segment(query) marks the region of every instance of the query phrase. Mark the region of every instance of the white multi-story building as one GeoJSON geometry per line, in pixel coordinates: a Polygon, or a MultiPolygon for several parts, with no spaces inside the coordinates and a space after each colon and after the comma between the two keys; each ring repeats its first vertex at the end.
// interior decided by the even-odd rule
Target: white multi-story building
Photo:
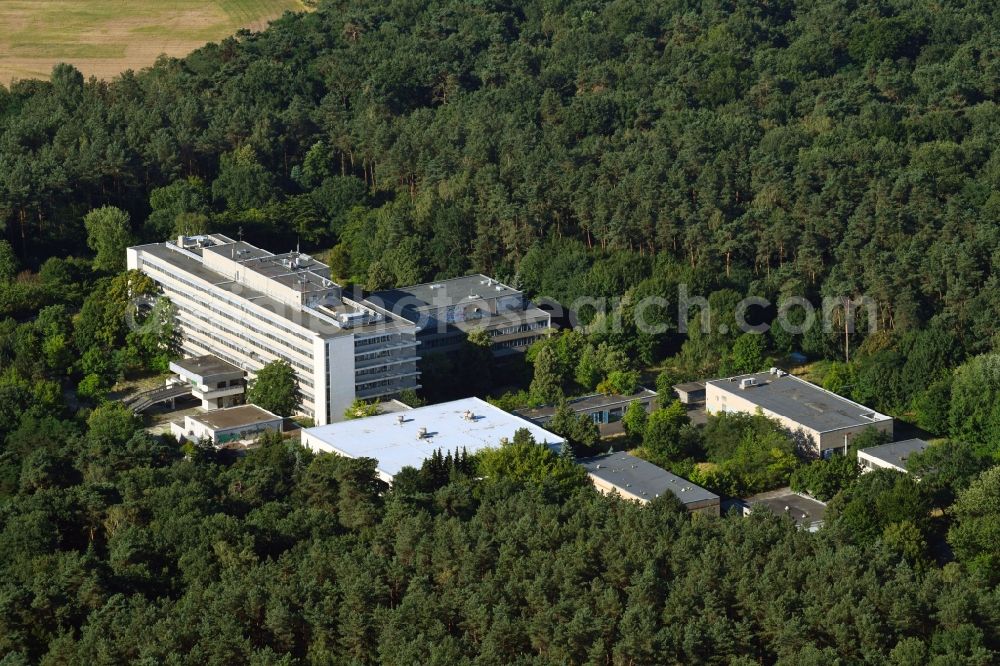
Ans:
{"type": "Polygon", "coordinates": [[[303,397],[302,412],[320,424],[337,421],[355,398],[376,399],[418,387],[416,328],[411,322],[370,304],[362,304],[344,296],[341,287],[330,279],[329,267],[311,257],[295,251],[277,255],[218,233],[132,247],[127,250],[127,268],[141,271],[157,283],[176,308],[182,351],[186,357],[210,354],[247,371],[251,376],[269,362],[284,359],[295,369],[303,397]]]}

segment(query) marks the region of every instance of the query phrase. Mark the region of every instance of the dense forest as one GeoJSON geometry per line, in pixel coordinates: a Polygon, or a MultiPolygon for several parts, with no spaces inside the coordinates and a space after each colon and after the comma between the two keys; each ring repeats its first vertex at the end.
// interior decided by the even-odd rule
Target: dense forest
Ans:
{"type": "Polygon", "coordinates": [[[60,252],[77,253],[84,212],[108,203],[128,211],[137,236],[156,241],[199,223],[266,241],[333,247],[339,275],[370,286],[414,282],[476,269],[507,278],[519,273],[528,289],[566,300],[577,294],[617,296],[645,280],[685,280],[704,292],[726,287],[763,294],[869,294],[879,302],[882,327],[906,332],[939,317],[970,352],[988,351],[1000,319],[997,274],[1000,163],[997,156],[997,8],[992,2],[788,2],[329,2],[318,12],[284,18],[259,35],[244,34],[112,82],[86,81],[71,67],[58,67],[49,82],[23,80],[0,92],[0,213],[8,239],[28,266],[60,252]]]}
{"type": "MultiPolygon", "coordinates": [[[[1000,9],[990,2],[688,1],[391,1],[333,2],[115,80],[87,81],[69,64],[0,92],[0,663],[451,663],[990,664],[1000,656],[1000,138],[1000,9]],[[296,246],[322,255],[340,281],[370,290],[481,271],[570,306],[582,297],[609,299],[608,309],[579,309],[580,327],[535,344],[522,368],[489,367],[488,342],[471,335],[466,357],[424,359],[424,399],[487,392],[509,409],[601,389],[627,393],[645,376],[666,396],[676,381],[759,370],[795,351],[808,355],[815,382],[946,438],[912,461],[915,477],[888,472],[860,475],[854,457],[804,461],[785,432],[761,416],[722,416],[695,428],[677,404],[626,416],[624,444],[727,497],[787,484],[829,502],[826,528],[810,534],[774,517],[693,518],[665,499],[644,508],[595,494],[571,460],[525,441],[475,458],[438,456],[387,489],[369,461],[312,454],[289,442],[270,441],[241,459],[152,435],[108,394],[122,377],[163,371],[175,347],[170,311],[150,280],[124,269],[124,246],[204,231],[221,231],[279,251],[296,246]],[[871,297],[876,319],[845,335],[839,326],[741,335],[737,327],[682,330],[673,312],[682,288],[728,319],[742,297],[871,297]],[[652,315],[666,329],[652,334],[634,325],[636,304],[649,295],[667,299],[652,315]]],[[[601,449],[593,424],[561,407],[553,424],[581,454],[601,449]]],[[[779,314],[769,306],[752,314],[767,323],[779,314]]]]}
{"type": "Polygon", "coordinates": [[[210,449],[190,448],[185,456],[143,433],[129,411],[109,402],[80,424],[52,419],[27,422],[7,439],[9,452],[25,459],[18,495],[0,504],[0,647],[5,663],[409,664],[612,663],[817,664],[994,664],[1000,647],[1000,592],[996,589],[999,556],[984,539],[1000,518],[1000,467],[964,488],[954,506],[955,525],[948,537],[963,561],[939,567],[913,546],[927,519],[907,519],[930,505],[910,476],[873,472],[830,507],[834,516],[820,533],[803,532],[769,514],[727,519],[691,517],[669,497],[645,507],[600,496],[586,484],[580,467],[527,440],[479,460],[437,458],[401,476],[387,493],[370,460],[311,454],[294,444],[271,440],[236,462],[221,460],[210,449]]]}

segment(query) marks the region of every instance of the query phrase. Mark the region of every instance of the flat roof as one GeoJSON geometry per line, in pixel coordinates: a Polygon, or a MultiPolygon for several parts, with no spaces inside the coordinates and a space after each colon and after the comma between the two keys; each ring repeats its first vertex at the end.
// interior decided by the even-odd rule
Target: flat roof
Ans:
{"type": "Polygon", "coordinates": [[[914,438],[867,448],[859,450],[859,454],[863,453],[870,457],[903,469],[908,469],[908,458],[913,454],[924,450],[931,444],[924,440],[914,438]]]}
{"type": "Polygon", "coordinates": [[[776,375],[766,372],[762,372],[708,381],[708,385],[739,397],[775,414],[780,415],[818,432],[825,432],[854,426],[873,425],[891,418],[787,373],[776,375]],[[741,381],[749,378],[756,380],[756,385],[744,389],[740,388],[741,381]]]}
{"type": "Polygon", "coordinates": [[[557,447],[564,441],[561,437],[541,428],[527,420],[504,411],[478,398],[473,397],[412,409],[404,412],[383,414],[304,429],[303,441],[321,450],[333,452],[353,458],[368,457],[378,460],[377,470],[392,478],[405,466],[418,468],[439,449],[446,452],[466,449],[470,454],[486,448],[498,448],[506,437],[509,441],[518,429],[526,428],[537,442],[557,447]],[[418,437],[419,428],[426,428],[426,438],[418,437]],[[472,412],[471,420],[465,418],[465,412],[472,412]]]}
{"type": "Polygon", "coordinates": [[[181,359],[169,362],[172,369],[176,367],[194,376],[205,377],[230,374],[244,376],[244,370],[214,355],[205,355],[181,359]]]}
{"type": "MultiPolygon", "coordinates": [[[[628,396],[624,396],[616,394],[592,394],[568,400],[567,403],[574,412],[584,412],[626,403],[638,400],[644,400],[654,398],[659,394],[643,387],[635,393],[628,396]]],[[[547,405],[540,407],[514,411],[518,415],[533,419],[546,418],[551,417],[557,409],[558,405],[547,405]]]]}
{"type": "Polygon", "coordinates": [[[419,310],[434,309],[482,300],[522,294],[522,292],[482,274],[474,274],[465,276],[421,284],[374,292],[367,297],[391,310],[399,303],[405,307],[419,310]]]}
{"type": "Polygon", "coordinates": [[[824,520],[826,505],[814,499],[793,492],[786,488],[756,495],[743,500],[752,508],[759,505],[777,516],[788,515],[797,525],[804,528],[813,528],[824,520]]]}
{"type": "MultiPolygon", "coordinates": [[[[406,329],[411,329],[412,323],[405,319],[394,317],[386,317],[380,321],[351,327],[343,327],[328,320],[334,318],[338,311],[333,309],[327,315],[307,307],[297,307],[281,302],[241,282],[237,282],[205,266],[192,250],[182,250],[169,243],[151,243],[130,248],[151,255],[169,264],[180,271],[196,277],[213,286],[280,316],[287,321],[325,338],[350,334],[362,335],[406,329]]],[[[360,312],[363,311],[344,298],[344,312],[360,312]]]]}
{"type": "Polygon", "coordinates": [[[687,393],[702,391],[706,390],[706,382],[702,381],[690,382],[680,383],[672,386],[673,389],[687,393]]]}
{"type": "Polygon", "coordinates": [[[254,425],[283,418],[256,405],[248,404],[238,406],[214,410],[190,416],[191,419],[204,425],[213,431],[222,430],[254,425]]]}
{"type": "Polygon", "coordinates": [[[588,473],[632,494],[651,500],[667,492],[674,494],[684,505],[712,500],[719,500],[719,496],[689,481],[640,458],[627,453],[611,453],[578,461],[588,473]]]}

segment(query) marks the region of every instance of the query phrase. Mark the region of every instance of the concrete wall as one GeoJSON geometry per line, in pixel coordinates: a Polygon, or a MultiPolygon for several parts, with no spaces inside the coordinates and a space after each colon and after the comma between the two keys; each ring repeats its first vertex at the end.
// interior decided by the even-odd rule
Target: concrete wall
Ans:
{"type": "Polygon", "coordinates": [[[259,436],[265,432],[281,432],[283,419],[279,418],[275,420],[258,423],[251,426],[241,427],[215,431],[213,439],[217,446],[232,441],[239,441],[247,439],[253,439],[259,436]]]}
{"type": "MultiPolygon", "coordinates": [[[[327,343],[326,353],[329,359],[329,375],[330,389],[329,398],[330,422],[343,421],[343,414],[353,401],[355,397],[355,356],[354,335],[330,339],[327,343]]],[[[316,421],[320,424],[328,421],[316,421]]]]}
{"type": "Polygon", "coordinates": [[[891,440],[893,433],[893,420],[890,419],[869,424],[864,424],[852,427],[822,433],[820,451],[824,451],[832,449],[840,452],[844,451],[845,443],[849,447],[854,438],[859,435],[870,427],[874,427],[877,431],[887,433],[891,440]]]}
{"type": "MultiPolygon", "coordinates": [[[[731,394],[708,383],[706,387],[706,399],[705,408],[707,414],[716,414],[725,412],[755,414],[760,408],[754,403],[738,395],[731,394]]],[[[804,426],[793,420],[768,410],[760,409],[764,415],[777,421],[785,428],[813,445],[817,454],[820,452],[821,438],[820,433],[804,426]]]]}
{"type": "Polygon", "coordinates": [[[690,513],[695,513],[703,515],[709,515],[717,517],[721,516],[721,500],[717,498],[717,499],[687,504],[685,506],[690,513]]]}
{"type": "Polygon", "coordinates": [[[283,420],[279,417],[274,420],[257,423],[250,426],[213,430],[190,416],[186,416],[183,425],[176,423],[171,423],[172,434],[176,437],[196,441],[207,439],[218,445],[233,441],[239,441],[254,438],[265,432],[272,431],[281,432],[283,420]]]}
{"type": "Polygon", "coordinates": [[[870,456],[863,451],[858,451],[858,461],[861,467],[861,471],[864,473],[880,469],[890,469],[906,473],[906,470],[880,459],[870,456]]]}

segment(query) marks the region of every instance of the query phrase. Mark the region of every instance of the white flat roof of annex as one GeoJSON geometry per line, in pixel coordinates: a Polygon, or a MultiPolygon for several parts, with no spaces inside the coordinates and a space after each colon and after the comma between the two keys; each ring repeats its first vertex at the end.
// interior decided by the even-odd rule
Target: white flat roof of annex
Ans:
{"type": "Polygon", "coordinates": [[[558,449],[564,439],[528,421],[498,408],[478,398],[473,397],[392,413],[339,422],[305,429],[302,442],[315,450],[332,452],[351,457],[369,457],[378,460],[377,468],[384,476],[393,477],[405,466],[418,468],[439,449],[445,452],[464,449],[471,454],[483,449],[500,447],[503,439],[512,439],[516,430],[527,429],[537,442],[558,449]],[[426,428],[424,437],[419,436],[422,428],[426,428]]]}

